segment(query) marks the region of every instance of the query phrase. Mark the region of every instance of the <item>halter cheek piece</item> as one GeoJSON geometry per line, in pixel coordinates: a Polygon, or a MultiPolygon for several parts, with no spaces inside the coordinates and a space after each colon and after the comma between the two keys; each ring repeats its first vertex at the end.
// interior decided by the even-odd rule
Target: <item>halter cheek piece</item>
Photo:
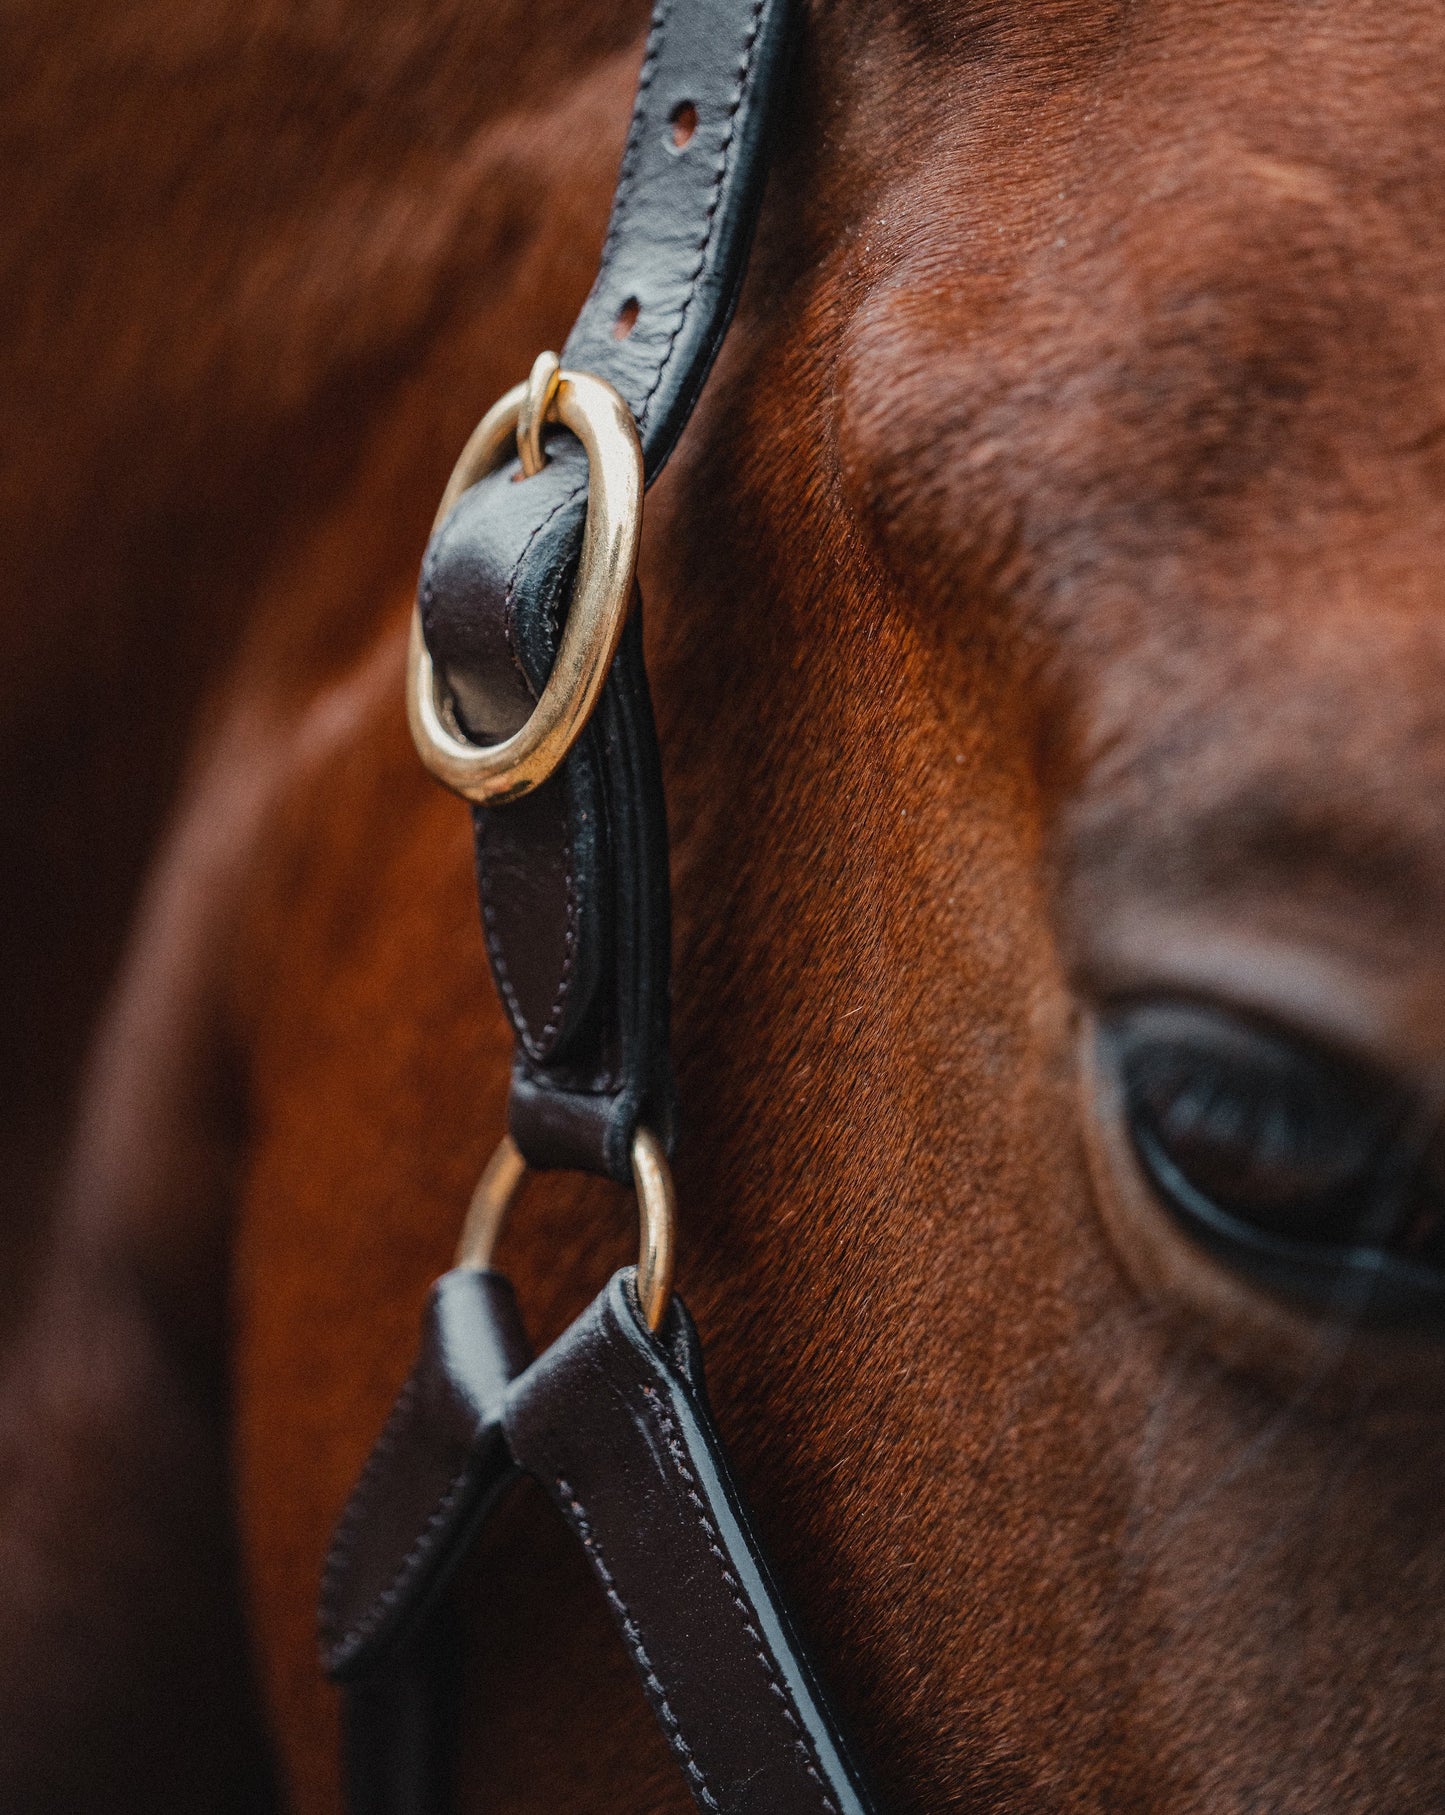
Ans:
{"type": "Polygon", "coordinates": [[[598,278],[559,360],[546,354],[479,424],[446,491],[423,566],[408,666],[408,714],[422,760],[473,804],[481,916],[495,980],[516,1037],[506,1136],[476,1190],[455,1265],[428,1298],[420,1354],[339,1524],[323,1581],[320,1623],[326,1670],[345,1687],[346,1774],[351,1815],[448,1815],[462,1676],[445,1584],[508,1485],[526,1471],[548,1491],[587,1553],[664,1734],[700,1809],[738,1815],[861,1815],[871,1807],[759,1544],[708,1409],[696,1330],[671,1288],[674,1211],[668,1160],[675,1121],[668,1043],[670,929],[665,813],[634,578],[643,496],[685,425],[725,330],[741,280],[800,0],[659,0],[598,278]],[[500,1222],[528,1167],[582,1169],[637,1188],[642,1253],[548,1351],[531,1358],[509,1284],[488,1265],[500,1222]]]}

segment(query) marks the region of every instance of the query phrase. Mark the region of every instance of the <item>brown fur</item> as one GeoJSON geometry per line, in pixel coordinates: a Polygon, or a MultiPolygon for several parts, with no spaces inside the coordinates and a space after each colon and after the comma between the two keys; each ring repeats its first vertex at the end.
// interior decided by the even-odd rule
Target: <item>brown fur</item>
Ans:
{"type": "MultiPolygon", "coordinates": [[[[815,7],[743,308],[698,418],[648,508],[643,580],[674,841],[684,1291],[704,1333],[720,1421],[888,1810],[1423,1810],[1439,1804],[1441,1692],[1438,1367],[1382,1404],[1321,1337],[1312,1361],[1243,1369],[1208,1316],[1139,1292],[1093,1211],[1074,1055],[1076,1007],[1120,984],[1194,965],[1235,996],[1288,987],[1291,1012],[1422,1078],[1441,1066],[1440,530],[1445,409],[1440,12],[1431,5],[869,4],[815,7]]],[[[51,1241],[5,1373],[13,1493],[0,1529],[0,1577],[22,1614],[0,1660],[10,1806],[213,1807],[264,1779],[238,1675],[218,1370],[231,1354],[241,1543],[267,1706],[298,1808],[335,1807],[332,1702],[315,1669],[310,1606],[328,1525],[406,1364],[424,1287],[446,1261],[467,1189],[502,1119],[506,1045],[475,930],[464,813],[420,774],[400,720],[401,628],[430,505],[471,417],[565,329],[595,260],[644,22],[637,7],[262,14],[140,0],[39,46],[31,145],[62,142],[26,276],[31,296],[74,296],[10,407],[41,453],[6,479],[33,506],[15,565],[15,749],[78,672],[144,810],[98,837],[104,888],[29,942],[35,1004],[74,946],[101,953],[185,741],[160,705],[181,701],[192,754],[88,1077],[51,1241]],[[166,758],[125,753],[157,717],[166,758]],[[75,576],[38,615],[59,550],[75,576]]],[[[684,1796],[571,1550],[531,1506],[478,1557],[470,1778],[506,1810],[681,1810],[684,1796]]],[[[554,1332],[628,1249],[630,1209],[605,1187],[558,1178],[533,1185],[504,1251],[536,1336],[554,1332]]],[[[77,760],[9,808],[23,851],[49,813],[96,816],[119,781],[77,760]]],[[[66,1077],[96,995],[76,982],[50,1076],[66,1077]]]]}

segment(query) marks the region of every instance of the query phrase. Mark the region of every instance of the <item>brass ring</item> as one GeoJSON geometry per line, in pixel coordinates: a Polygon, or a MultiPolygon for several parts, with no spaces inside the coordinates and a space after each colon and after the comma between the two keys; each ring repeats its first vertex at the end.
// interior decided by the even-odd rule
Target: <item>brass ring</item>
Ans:
{"type": "Polygon", "coordinates": [[[639,1128],[633,1139],[630,1156],[632,1174],[639,1207],[640,1250],[636,1276],[637,1298],[650,1331],[660,1328],[671,1298],[674,1272],[676,1208],[673,1179],[662,1144],[649,1129],[639,1128]]]}
{"type": "Polygon", "coordinates": [[[531,477],[541,471],[546,462],[541,437],[556,395],[561,373],[560,362],[554,353],[545,351],[537,355],[527,381],[525,398],[516,429],[517,450],[524,476],[531,477]]]}
{"type": "MultiPolygon", "coordinates": [[[[629,1156],[639,1209],[640,1245],[636,1276],[637,1298],[650,1331],[659,1329],[671,1300],[675,1257],[675,1193],[671,1172],[661,1142],[649,1129],[637,1129],[629,1156]]],[[[528,1169],[510,1134],[504,1136],[485,1168],[471,1199],[456,1254],[455,1265],[484,1271],[490,1268],[497,1238],[528,1169]]]]}
{"type": "MultiPolygon", "coordinates": [[[[534,403],[550,392],[545,419],[559,421],[580,439],[589,461],[588,499],[580,564],[556,659],[532,715],[516,733],[494,744],[477,745],[462,736],[448,701],[442,696],[422,631],[419,606],[413,610],[408,653],[407,702],[409,727],[420,757],[432,774],[473,803],[501,803],[534,790],[558,767],[587,723],[606,679],[628,614],[640,536],[643,475],[641,447],[636,424],[624,400],[610,384],[588,373],[564,371],[548,375],[539,359],[530,382],[512,388],[489,410],[467,443],[444,492],[433,529],[439,527],[461,495],[500,463],[515,438],[530,396],[534,403]]],[[[540,456],[540,422],[530,418],[540,456]]]]}

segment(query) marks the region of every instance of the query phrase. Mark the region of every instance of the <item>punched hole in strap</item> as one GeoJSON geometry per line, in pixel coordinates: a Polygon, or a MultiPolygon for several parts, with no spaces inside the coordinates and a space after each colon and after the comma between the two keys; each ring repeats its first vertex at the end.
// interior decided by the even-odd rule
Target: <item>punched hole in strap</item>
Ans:
{"type": "Polygon", "coordinates": [[[669,117],[672,147],[677,151],[685,149],[695,134],[698,123],[697,109],[691,101],[683,101],[674,108],[669,117]]]}

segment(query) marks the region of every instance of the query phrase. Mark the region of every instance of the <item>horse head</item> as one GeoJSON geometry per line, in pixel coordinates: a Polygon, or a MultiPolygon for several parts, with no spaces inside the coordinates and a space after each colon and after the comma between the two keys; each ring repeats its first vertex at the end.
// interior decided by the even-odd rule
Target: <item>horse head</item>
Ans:
{"type": "MultiPolygon", "coordinates": [[[[859,2],[809,9],[739,313],[694,419],[647,505],[640,571],[672,844],[681,1288],[705,1337],[717,1412],[767,1540],[887,1809],[1363,1810],[1428,1807],[1440,1781],[1441,1157],[1445,744],[1432,674],[1445,671],[1437,554],[1445,489],[1445,128],[1437,78],[1445,21],[1435,7],[859,2]]],[[[300,1807],[331,1807],[335,1717],[315,1667],[311,1593],[334,1513],[406,1367],[422,1292],[447,1261],[470,1184],[503,1124],[509,1041],[485,980],[463,811],[418,770],[401,722],[401,631],[430,506],[469,419],[563,332],[590,279],[640,49],[637,8],[474,20],[395,5],[378,31],[335,19],[311,47],[347,129],[299,123],[272,218],[242,215],[233,310],[218,458],[254,488],[235,507],[252,537],[275,502],[256,474],[285,429],[296,469],[280,554],[231,575],[250,594],[93,1078],[78,1200],[188,1292],[202,1251],[213,1325],[232,1269],[240,1527],[265,1681],[300,1807]],[[200,1217],[189,1156],[205,1111],[219,1178],[236,1179],[234,1221],[200,1217]],[[165,1153],[166,1217],[133,1210],[165,1153]],[[327,427],[340,420],[357,464],[344,478],[327,427]]],[[[685,1806],[592,1583],[537,1505],[488,1536],[470,1570],[467,1783],[497,1809],[685,1806]]],[[[557,1175],[530,1184],[500,1249],[536,1338],[555,1336],[630,1249],[632,1208],[614,1186],[557,1175]]],[[[300,58],[247,54],[233,82],[305,103],[300,58]]],[[[197,523],[218,507],[156,456],[197,523]]]]}

